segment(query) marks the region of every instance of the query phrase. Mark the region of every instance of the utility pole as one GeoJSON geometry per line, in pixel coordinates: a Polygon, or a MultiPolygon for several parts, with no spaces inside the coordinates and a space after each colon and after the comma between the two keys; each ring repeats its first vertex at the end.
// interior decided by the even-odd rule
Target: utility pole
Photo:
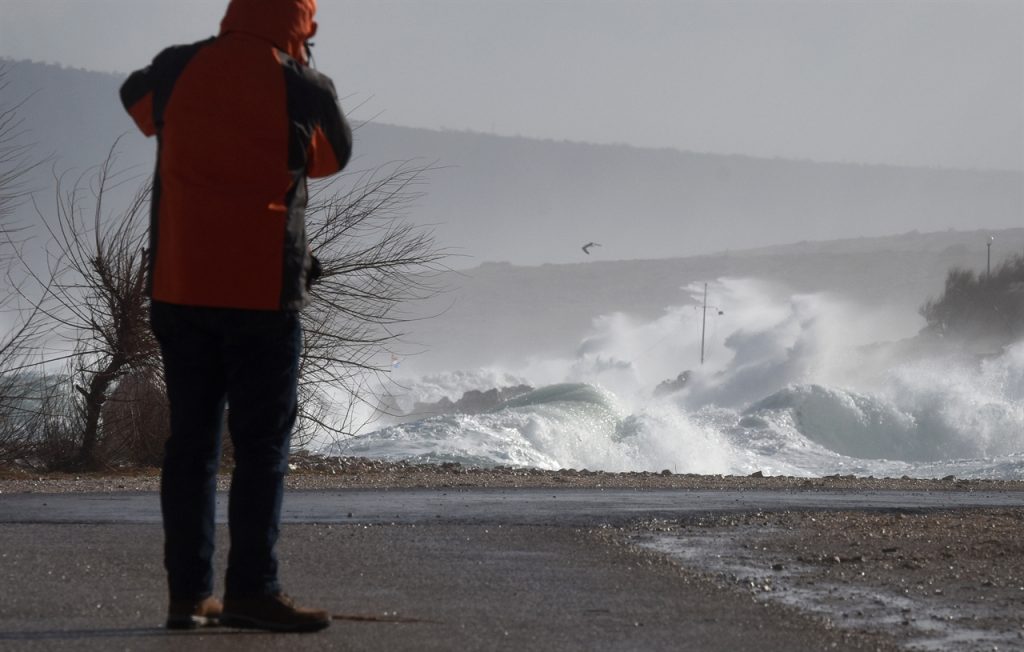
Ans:
{"type": "Polygon", "coordinates": [[[986,280],[989,280],[991,275],[991,248],[994,240],[994,236],[990,236],[987,245],[987,263],[986,280]]]}
{"type": "MultiPolygon", "coordinates": [[[[706,320],[708,305],[707,300],[708,284],[704,283],[704,292],[702,306],[702,322],[701,345],[701,357],[700,362],[702,366],[705,359],[705,344],[706,320]]],[[[722,310],[714,306],[709,306],[716,310],[718,315],[722,315],[725,313],[722,310]]]]}
{"type": "Polygon", "coordinates": [[[706,324],[707,302],[707,292],[708,284],[704,283],[704,292],[702,306],[703,313],[702,318],[701,352],[700,364],[703,365],[705,357],[705,336],[706,324]]]}

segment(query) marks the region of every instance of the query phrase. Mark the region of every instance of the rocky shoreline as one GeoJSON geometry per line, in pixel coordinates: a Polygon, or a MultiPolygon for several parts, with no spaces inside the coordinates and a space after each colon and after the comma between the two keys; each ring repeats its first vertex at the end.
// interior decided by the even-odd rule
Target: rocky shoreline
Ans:
{"type": "MultiPolygon", "coordinates": [[[[769,490],[824,490],[979,491],[1024,492],[1024,481],[960,479],[952,476],[939,479],[866,477],[847,475],[816,477],[766,476],[759,472],[746,476],[676,474],[669,471],[616,473],[583,469],[544,470],[532,468],[497,467],[481,468],[452,463],[422,464],[351,457],[328,457],[295,453],[290,460],[290,472],[286,480],[288,487],[295,490],[323,490],[349,488],[449,488],[453,487],[534,488],[591,488],[769,490]]],[[[99,473],[42,473],[28,469],[0,468],[0,493],[52,493],[75,492],[154,491],[159,490],[159,470],[154,468],[113,469],[99,473]]],[[[225,470],[218,478],[219,488],[226,489],[230,481],[230,470],[225,470]]]]}
{"type": "Polygon", "coordinates": [[[720,585],[747,594],[758,601],[784,605],[821,618],[829,627],[891,636],[905,648],[943,650],[1024,650],[1024,507],[1017,509],[978,509],[920,512],[888,511],[786,512],[704,517],[688,521],[638,523],[625,535],[630,544],[667,554],[674,562],[720,585]]]}

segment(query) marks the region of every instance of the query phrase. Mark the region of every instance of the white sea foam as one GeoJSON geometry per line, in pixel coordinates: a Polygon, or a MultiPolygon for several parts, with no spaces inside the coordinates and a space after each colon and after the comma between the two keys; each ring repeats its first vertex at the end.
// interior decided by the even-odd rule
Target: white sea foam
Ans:
{"type": "MultiPolygon", "coordinates": [[[[1024,341],[986,359],[956,354],[898,357],[895,347],[864,346],[912,336],[922,324],[914,313],[872,312],[825,295],[790,295],[780,288],[753,281],[725,279],[712,285],[705,341],[705,365],[699,366],[702,312],[690,306],[668,308],[660,318],[645,323],[617,313],[596,319],[572,359],[528,359],[516,368],[462,371],[405,379],[404,403],[460,398],[463,391],[526,383],[540,388],[485,414],[442,416],[386,427],[341,443],[333,452],[388,458],[539,467],[744,474],[759,470],[767,474],[808,476],[837,474],[1024,478],[1024,341]],[[657,398],[652,391],[658,383],[685,370],[692,372],[683,389],[657,398]]],[[[703,287],[691,287],[691,294],[702,296],[703,287]]]]}

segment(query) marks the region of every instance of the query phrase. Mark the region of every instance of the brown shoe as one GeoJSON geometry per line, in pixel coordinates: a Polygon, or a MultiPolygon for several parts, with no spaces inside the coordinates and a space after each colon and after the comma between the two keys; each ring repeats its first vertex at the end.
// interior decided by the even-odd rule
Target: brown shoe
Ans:
{"type": "Polygon", "coordinates": [[[225,598],[224,614],[220,617],[220,624],[231,627],[260,629],[281,632],[311,632],[323,629],[330,625],[331,617],[328,611],[297,607],[289,596],[282,593],[278,594],[239,598],[225,598]]]}
{"type": "Polygon", "coordinates": [[[199,600],[171,600],[166,623],[166,628],[175,630],[194,629],[200,627],[217,625],[223,608],[221,602],[217,598],[210,596],[199,600]]]}

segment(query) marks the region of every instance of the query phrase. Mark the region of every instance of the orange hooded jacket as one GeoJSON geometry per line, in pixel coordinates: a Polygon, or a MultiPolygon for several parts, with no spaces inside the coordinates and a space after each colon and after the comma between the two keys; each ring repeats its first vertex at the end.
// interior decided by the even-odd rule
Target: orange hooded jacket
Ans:
{"type": "Polygon", "coordinates": [[[306,65],[304,45],[315,32],[315,0],[231,0],[217,37],[189,45],[171,47],[158,54],[151,65],[130,75],[120,90],[122,102],[144,135],[157,135],[158,149],[152,201],[149,267],[150,294],[153,300],[182,305],[265,310],[298,310],[307,300],[306,285],[312,262],[305,236],[304,216],[307,200],[306,176],[327,176],[340,171],[351,157],[352,133],[339,107],[332,81],[306,65]]]}

